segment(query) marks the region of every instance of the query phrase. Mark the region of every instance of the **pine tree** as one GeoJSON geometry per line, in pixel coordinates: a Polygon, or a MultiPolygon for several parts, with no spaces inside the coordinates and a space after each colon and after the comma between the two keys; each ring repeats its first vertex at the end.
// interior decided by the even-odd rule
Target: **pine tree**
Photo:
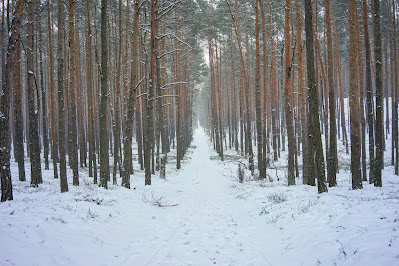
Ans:
{"type": "Polygon", "coordinates": [[[358,71],[357,61],[358,59],[357,42],[358,42],[356,30],[357,11],[356,0],[348,0],[348,13],[349,35],[349,71],[350,69],[349,78],[349,90],[350,112],[351,158],[352,189],[362,189],[361,164],[360,166],[361,151],[360,132],[359,128],[360,124],[359,119],[359,104],[358,71]]]}
{"type": "Polygon", "coordinates": [[[292,75],[291,50],[290,25],[291,0],[286,0],[285,11],[285,75],[284,89],[285,95],[285,117],[287,129],[288,141],[288,185],[295,185],[295,174],[294,161],[295,141],[294,130],[293,125],[292,102],[292,75]]]}
{"type": "Polygon", "coordinates": [[[121,138],[120,140],[121,135],[120,128],[120,89],[123,85],[121,78],[122,66],[122,43],[123,45],[122,38],[122,0],[119,0],[119,14],[118,12],[119,18],[119,37],[118,35],[119,40],[116,57],[116,76],[115,85],[114,108],[114,154],[113,177],[113,184],[116,185],[117,183],[116,174],[117,170],[117,166],[121,167],[120,163],[121,161],[120,154],[121,138]]]}
{"type": "Polygon", "coordinates": [[[327,192],[327,188],[324,182],[325,180],[325,171],[323,151],[321,140],[320,125],[318,110],[318,102],[316,82],[314,63],[314,53],[313,26],[313,13],[311,0],[305,0],[305,22],[306,44],[307,66],[307,75],[309,91],[308,94],[309,108],[308,131],[309,137],[308,141],[309,149],[307,153],[309,158],[309,163],[315,167],[315,172],[318,183],[318,192],[320,193],[327,192]]]}
{"type": "Polygon", "coordinates": [[[52,151],[53,167],[54,178],[58,178],[58,171],[57,167],[58,157],[58,144],[57,140],[55,116],[56,114],[56,91],[54,81],[55,83],[54,72],[54,59],[53,52],[52,31],[52,27],[50,13],[50,0],[47,3],[47,21],[48,41],[49,47],[48,45],[49,68],[49,74],[50,104],[51,108],[50,113],[50,122],[52,139],[51,150],[52,151]]]}
{"type": "Polygon", "coordinates": [[[260,82],[261,84],[260,75],[260,41],[259,34],[260,36],[259,29],[259,0],[255,0],[255,25],[256,47],[256,80],[255,84],[256,88],[256,119],[257,141],[257,155],[258,159],[259,179],[264,179],[266,176],[266,167],[263,154],[262,153],[263,145],[263,141],[262,123],[262,117],[261,94],[261,89],[260,82]]]}
{"type": "Polygon", "coordinates": [[[391,75],[394,80],[395,85],[392,89],[392,96],[393,101],[392,110],[392,133],[393,133],[392,137],[393,141],[392,149],[392,159],[394,164],[395,170],[395,175],[399,175],[399,147],[398,116],[398,94],[399,82],[397,66],[397,59],[396,24],[396,17],[395,2],[396,1],[392,0],[392,31],[393,39],[392,37],[393,55],[393,62],[390,63],[394,65],[394,71],[392,71],[391,75]]]}
{"type": "Polygon", "coordinates": [[[101,0],[101,32],[100,36],[101,50],[101,91],[99,111],[100,134],[100,185],[106,189],[108,188],[108,180],[110,175],[109,162],[109,144],[107,123],[108,119],[107,104],[108,106],[108,64],[107,59],[108,61],[107,52],[108,54],[107,43],[108,39],[107,34],[107,14],[108,0],[101,0]]]}
{"type": "MultiPolygon", "coordinates": [[[[337,151],[336,120],[335,94],[334,73],[333,56],[332,39],[331,14],[330,16],[331,11],[330,0],[325,0],[326,16],[325,15],[327,36],[328,69],[327,73],[328,77],[329,99],[330,125],[330,133],[328,153],[328,178],[329,186],[336,186],[337,151]]],[[[324,133],[327,134],[327,132],[324,133]]]]}
{"type": "Polygon", "coordinates": [[[374,45],[376,77],[375,83],[376,89],[376,125],[375,132],[376,152],[374,168],[375,172],[374,178],[373,182],[375,186],[380,187],[382,186],[381,171],[383,167],[383,131],[383,113],[382,100],[383,95],[382,78],[382,53],[381,42],[380,7],[380,0],[371,0],[374,6],[373,19],[374,45]]]}
{"type": "Polygon", "coordinates": [[[138,47],[137,43],[139,26],[139,16],[140,8],[139,1],[137,0],[134,3],[134,20],[133,24],[132,45],[132,55],[131,80],[128,97],[127,110],[126,125],[124,133],[123,142],[123,158],[124,156],[122,175],[122,186],[125,186],[126,188],[130,188],[130,176],[132,165],[132,142],[134,111],[134,105],[137,92],[136,93],[137,89],[141,82],[139,83],[137,82],[138,78],[137,59],[137,51],[138,47]]]}
{"type": "Polygon", "coordinates": [[[367,5],[367,1],[363,0],[362,8],[364,33],[365,52],[366,60],[366,81],[367,111],[367,115],[369,134],[369,149],[370,171],[369,177],[370,183],[374,178],[374,109],[373,90],[372,85],[371,62],[371,57],[370,46],[368,20],[367,5]]]}
{"type": "Polygon", "coordinates": [[[2,87],[3,96],[1,97],[0,112],[0,164],[1,198],[1,202],[9,200],[13,200],[12,181],[10,167],[10,151],[8,147],[9,137],[9,116],[11,88],[11,76],[14,70],[14,63],[13,59],[16,48],[16,44],[19,38],[17,34],[18,34],[21,23],[21,19],[23,11],[23,7],[25,2],[24,0],[16,0],[13,18],[10,27],[10,34],[8,34],[9,38],[7,50],[7,60],[4,66],[3,72],[2,87]]]}
{"type": "MultiPolygon", "coordinates": [[[[156,27],[157,3],[155,0],[151,0],[150,27],[150,65],[149,82],[147,90],[145,97],[145,112],[146,116],[145,121],[146,125],[145,129],[144,144],[144,159],[145,181],[145,185],[151,185],[151,167],[153,143],[153,106],[154,102],[155,82],[156,82],[155,78],[156,74],[155,70],[156,66],[156,50],[155,43],[156,27]]],[[[179,153],[177,156],[179,157],[179,153]]]]}
{"type": "MultiPolygon", "coordinates": [[[[76,49],[75,40],[75,25],[74,21],[75,5],[75,0],[69,0],[68,5],[68,24],[69,46],[70,55],[69,62],[69,71],[70,75],[68,88],[69,92],[70,111],[68,113],[70,122],[69,131],[69,139],[71,146],[69,161],[73,172],[73,185],[79,186],[78,162],[78,158],[77,131],[77,108],[76,104],[77,98],[76,92],[78,84],[76,80],[77,72],[75,65],[76,54],[75,47],[76,49]]],[[[83,131],[83,128],[79,129],[83,131]]]]}
{"type": "MultiPolygon", "coordinates": [[[[22,181],[26,181],[25,173],[24,158],[23,128],[22,98],[23,92],[21,71],[22,73],[21,54],[21,43],[19,39],[16,43],[14,65],[13,81],[15,90],[14,98],[15,112],[15,140],[14,138],[15,146],[14,155],[18,164],[19,180],[22,181]]],[[[20,36],[20,29],[18,26],[16,29],[16,36],[20,36]]]]}
{"type": "Polygon", "coordinates": [[[57,50],[57,77],[58,97],[58,101],[59,131],[59,149],[60,171],[60,184],[61,192],[67,192],[68,190],[67,174],[66,169],[66,159],[65,126],[65,113],[64,90],[64,44],[65,40],[64,29],[64,8],[62,0],[58,0],[57,15],[58,16],[57,21],[58,32],[57,37],[58,37],[57,50]]]}
{"type": "Polygon", "coordinates": [[[39,73],[40,79],[39,77],[41,95],[40,99],[42,111],[42,141],[44,152],[45,166],[45,170],[49,170],[49,160],[48,156],[49,154],[48,131],[47,102],[47,98],[44,81],[43,57],[43,39],[42,24],[42,20],[40,12],[42,8],[41,4],[37,2],[36,7],[36,16],[38,36],[39,40],[38,41],[38,46],[39,54],[38,58],[39,68],[39,73]]]}
{"type": "Polygon", "coordinates": [[[307,106],[307,90],[304,85],[304,80],[303,73],[304,69],[303,56],[302,25],[299,0],[295,0],[296,18],[296,26],[297,32],[296,36],[297,40],[296,47],[297,51],[298,73],[298,89],[300,97],[300,108],[302,136],[302,148],[303,170],[303,183],[308,184],[309,177],[310,171],[308,162],[308,158],[307,151],[308,153],[307,120],[307,115],[308,111],[307,106]]]}
{"type": "Polygon", "coordinates": [[[28,117],[29,123],[29,148],[30,152],[31,172],[31,186],[37,187],[41,183],[42,183],[40,155],[39,137],[38,126],[38,106],[35,105],[35,95],[38,95],[37,91],[38,89],[36,85],[34,73],[34,48],[35,50],[34,41],[34,5],[33,1],[28,1],[27,4],[28,19],[27,30],[27,59],[28,101],[28,105],[29,113],[28,117]]]}

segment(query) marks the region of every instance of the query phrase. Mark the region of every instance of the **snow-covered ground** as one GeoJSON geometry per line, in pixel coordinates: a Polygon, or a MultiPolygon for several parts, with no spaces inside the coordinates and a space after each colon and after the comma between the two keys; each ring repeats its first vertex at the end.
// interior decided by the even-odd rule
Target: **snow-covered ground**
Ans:
{"type": "Polygon", "coordinates": [[[233,151],[228,151],[225,162],[220,162],[208,143],[208,138],[202,129],[196,129],[193,145],[189,150],[181,170],[176,172],[173,165],[168,165],[166,181],[154,176],[152,181],[153,185],[145,187],[143,174],[139,172],[132,176],[132,190],[110,185],[108,191],[96,186],[84,171],[80,171],[80,187],[74,187],[70,177],[69,192],[60,194],[59,181],[52,178],[52,169],[44,171],[44,185],[31,189],[29,177],[27,182],[18,182],[17,166],[13,164],[14,201],[0,203],[0,265],[209,265],[219,264],[226,265],[399,265],[399,177],[393,175],[393,167],[386,167],[383,173],[383,188],[376,188],[364,181],[364,190],[351,190],[350,173],[342,170],[338,177],[338,186],[321,195],[317,195],[317,188],[301,184],[298,178],[296,186],[286,187],[285,169],[268,169],[269,180],[238,182],[236,158],[233,151]],[[152,201],[161,198],[158,202],[166,207],[153,206],[152,201]]]}

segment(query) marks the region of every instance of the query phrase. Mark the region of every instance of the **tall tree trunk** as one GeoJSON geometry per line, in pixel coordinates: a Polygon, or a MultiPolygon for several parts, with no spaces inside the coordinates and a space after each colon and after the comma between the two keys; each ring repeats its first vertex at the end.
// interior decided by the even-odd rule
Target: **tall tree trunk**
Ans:
{"type": "Polygon", "coordinates": [[[276,80],[275,57],[275,41],[273,37],[272,22],[272,9],[271,5],[270,0],[268,0],[269,10],[269,34],[270,38],[271,56],[271,66],[270,70],[271,74],[270,83],[270,87],[272,102],[271,106],[272,112],[272,141],[274,161],[278,161],[277,135],[276,109],[276,80]]]}
{"type": "Polygon", "coordinates": [[[363,75],[364,74],[362,56],[361,50],[360,29],[359,23],[357,18],[355,21],[356,29],[357,36],[356,37],[358,41],[356,45],[358,56],[358,78],[359,98],[359,102],[358,100],[359,106],[360,127],[361,147],[361,165],[362,181],[367,181],[366,155],[365,133],[366,123],[364,114],[365,110],[364,100],[365,96],[364,82],[363,75]]]}
{"type": "Polygon", "coordinates": [[[220,78],[221,72],[219,66],[220,66],[219,62],[218,51],[218,47],[216,34],[216,30],[214,28],[215,40],[215,52],[216,72],[216,81],[217,93],[217,97],[216,102],[217,100],[217,112],[216,110],[217,116],[217,132],[219,136],[218,138],[219,140],[219,154],[222,162],[224,160],[223,151],[223,115],[222,111],[221,90],[220,78]]]}
{"type": "MultiPolygon", "coordinates": [[[[385,36],[384,39],[384,44],[386,44],[387,45],[383,45],[384,49],[383,54],[382,56],[384,61],[383,70],[382,70],[384,74],[382,75],[384,76],[383,83],[383,97],[385,97],[385,106],[386,110],[385,113],[386,117],[385,121],[386,129],[386,135],[390,134],[390,115],[389,98],[389,84],[388,79],[389,81],[388,68],[389,64],[388,63],[388,45],[387,36],[385,36]]],[[[375,77],[375,65],[373,66],[372,56],[371,58],[371,62],[370,63],[372,67],[372,73],[375,77]]]]}
{"type": "Polygon", "coordinates": [[[325,0],[326,16],[327,45],[328,55],[328,64],[327,68],[329,95],[330,129],[330,133],[328,155],[328,160],[329,160],[327,173],[328,177],[329,186],[336,186],[336,177],[337,165],[336,167],[337,159],[337,148],[336,115],[335,117],[336,112],[335,101],[336,103],[335,94],[334,74],[333,59],[332,35],[331,18],[331,11],[330,0],[325,0]]]}
{"type": "Polygon", "coordinates": [[[70,56],[69,65],[69,71],[70,75],[69,82],[69,93],[70,111],[68,117],[70,120],[69,135],[71,146],[69,161],[71,167],[73,172],[73,185],[77,186],[79,185],[78,164],[77,126],[77,119],[76,92],[76,87],[77,89],[76,78],[77,72],[75,68],[75,24],[74,26],[75,0],[69,0],[68,7],[68,23],[69,45],[70,56]]]}
{"type": "Polygon", "coordinates": [[[60,170],[60,184],[61,192],[67,192],[68,188],[66,166],[66,154],[65,131],[65,114],[64,91],[64,44],[65,40],[64,33],[64,8],[62,0],[58,0],[58,20],[57,24],[58,30],[57,66],[57,79],[58,95],[59,133],[59,148],[60,170]]]}
{"type": "Polygon", "coordinates": [[[255,25],[256,47],[256,77],[255,81],[256,91],[255,90],[256,96],[256,119],[257,141],[257,148],[258,152],[257,155],[258,159],[259,179],[263,179],[266,178],[266,167],[264,159],[262,152],[263,148],[263,143],[262,124],[262,116],[261,93],[261,88],[260,84],[261,80],[260,73],[260,56],[259,23],[259,0],[255,0],[255,25]]]}
{"type": "Polygon", "coordinates": [[[371,59],[370,46],[368,22],[367,5],[367,1],[363,0],[362,10],[363,12],[363,16],[364,38],[365,47],[366,65],[366,89],[367,95],[366,93],[367,99],[367,115],[369,134],[369,152],[370,168],[369,179],[371,183],[374,178],[374,118],[374,106],[373,93],[371,67],[371,59]]]}
{"type": "MultiPolygon", "coordinates": [[[[22,98],[23,97],[22,78],[21,73],[22,69],[21,58],[21,42],[17,40],[16,44],[13,62],[15,67],[13,75],[13,81],[15,88],[14,100],[15,110],[15,140],[14,138],[15,146],[14,155],[18,163],[19,181],[26,181],[25,173],[24,158],[23,128],[22,98]]],[[[16,35],[19,40],[20,32],[20,27],[15,27],[16,35]]],[[[3,68],[3,73],[5,70],[3,68]]]]}
{"type": "Polygon", "coordinates": [[[247,67],[244,73],[245,77],[244,85],[245,93],[245,98],[246,120],[246,129],[245,133],[246,137],[246,145],[248,148],[249,168],[253,176],[254,170],[253,148],[252,133],[252,110],[251,106],[252,100],[251,86],[249,80],[251,76],[250,73],[250,51],[249,38],[248,34],[249,30],[246,30],[245,38],[246,58],[247,63],[246,64],[247,67]]]}
{"type": "Polygon", "coordinates": [[[49,151],[48,135],[47,102],[47,97],[44,82],[43,58],[43,50],[42,45],[43,47],[42,34],[43,36],[41,22],[42,19],[40,13],[41,6],[40,2],[36,4],[37,21],[37,25],[39,41],[38,45],[39,53],[38,62],[39,60],[39,70],[40,82],[41,96],[42,118],[42,123],[43,127],[42,132],[42,137],[44,153],[45,165],[45,170],[49,170],[49,157],[48,159],[49,151]]]}
{"type": "Polygon", "coordinates": [[[119,0],[119,43],[117,44],[118,48],[116,56],[117,56],[116,65],[116,77],[115,88],[114,111],[114,123],[115,127],[114,132],[114,153],[113,184],[116,185],[117,183],[116,174],[118,163],[121,168],[120,148],[121,144],[120,119],[120,88],[123,87],[123,83],[121,79],[120,74],[122,71],[122,12],[122,0],[119,0]]]}
{"type": "Polygon", "coordinates": [[[394,134],[392,135],[393,141],[392,149],[396,149],[395,150],[392,155],[392,158],[394,162],[395,171],[395,175],[399,175],[399,144],[398,139],[399,141],[398,134],[399,136],[398,129],[398,92],[399,82],[397,66],[397,56],[396,33],[396,15],[395,2],[396,1],[392,0],[392,20],[393,28],[392,26],[393,44],[393,55],[394,61],[393,59],[394,70],[391,74],[395,81],[395,87],[392,88],[392,98],[394,99],[392,109],[392,131],[394,134]]]}
{"type": "MultiPolygon", "coordinates": [[[[130,84],[127,111],[126,125],[123,140],[123,156],[124,158],[122,170],[122,186],[130,189],[130,177],[132,166],[132,146],[133,130],[134,108],[136,93],[139,84],[136,85],[138,72],[137,67],[137,51],[138,47],[137,42],[139,26],[139,1],[137,0],[134,3],[134,17],[132,39],[132,45],[131,82],[130,84]]],[[[136,124],[142,123],[136,120],[136,124]]]]}
{"type": "Polygon", "coordinates": [[[359,119],[359,106],[358,69],[357,33],[356,20],[358,19],[357,12],[356,0],[348,0],[348,14],[349,36],[349,52],[348,50],[349,58],[349,86],[350,118],[351,152],[351,162],[352,184],[352,189],[361,189],[362,187],[361,167],[360,163],[361,153],[361,147],[360,132],[359,128],[360,124],[359,119]]]}
{"type": "MultiPolygon", "coordinates": [[[[215,69],[217,68],[214,65],[215,62],[214,57],[212,41],[211,33],[209,33],[208,36],[208,42],[210,71],[210,83],[211,81],[210,87],[212,115],[212,130],[214,137],[214,141],[216,152],[220,155],[220,138],[218,122],[219,122],[218,116],[217,105],[216,83],[215,79],[216,79],[215,69]]],[[[175,68],[175,72],[178,73],[178,69],[177,56],[176,57],[175,68]]],[[[179,81],[177,80],[177,74],[175,74],[175,82],[179,81]]],[[[178,105],[177,108],[179,108],[178,105]]]]}
{"type": "Polygon", "coordinates": [[[268,165],[268,158],[267,156],[270,150],[269,143],[269,131],[270,129],[268,121],[269,121],[269,114],[268,110],[270,105],[269,103],[270,93],[268,85],[268,77],[267,79],[268,72],[267,55],[266,32],[266,21],[264,11],[264,5],[263,1],[259,1],[260,5],[260,9],[262,21],[262,28],[263,62],[263,102],[264,100],[263,109],[263,157],[265,173],[266,178],[266,169],[268,165]]]}
{"type": "Polygon", "coordinates": [[[234,50],[232,33],[230,30],[230,37],[229,35],[230,40],[230,44],[231,72],[231,89],[233,97],[232,122],[233,131],[234,137],[234,146],[236,151],[238,151],[238,130],[237,119],[240,119],[237,115],[237,95],[235,83],[236,83],[235,74],[235,69],[234,50]]]}
{"type": "Polygon", "coordinates": [[[145,185],[151,185],[151,164],[153,144],[154,137],[153,134],[153,106],[154,100],[155,82],[156,82],[155,78],[156,74],[155,70],[156,66],[156,49],[155,45],[156,25],[157,21],[156,19],[156,15],[157,4],[155,0],[151,0],[151,6],[150,29],[150,65],[149,82],[146,94],[144,100],[145,98],[146,117],[145,122],[146,124],[144,140],[144,159],[145,181],[145,185]]]}
{"type": "Polygon", "coordinates": [[[51,108],[50,115],[51,119],[50,126],[51,124],[52,146],[51,144],[52,150],[53,166],[54,178],[58,178],[58,174],[57,163],[59,159],[58,156],[58,146],[56,128],[56,117],[55,119],[56,111],[56,91],[54,81],[55,83],[54,72],[54,57],[53,52],[52,29],[52,25],[50,13],[50,0],[47,3],[47,19],[48,41],[49,45],[48,47],[49,65],[50,63],[49,74],[50,100],[51,108]]]}
{"type": "MultiPolygon", "coordinates": [[[[349,154],[348,140],[346,126],[346,121],[344,104],[343,89],[342,83],[341,66],[339,55],[339,50],[338,37],[337,30],[335,25],[335,21],[333,19],[334,36],[335,56],[337,63],[338,76],[339,84],[339,92],[340,90],[339,97],[340,104],[341,122],[341,126],[343,134],[343,139],[346,149],[346,153],[349,154]]],[[[338,171],[338,166],[337,169],[338,171]]]]}
{"type": "Polygon", "coordinates": [[[94,91],[93,82],[93,74],[92,51],[92,35],[91,31],[90,10],[90,1],[86,0],[86,14],[87,30],[86,43],[87,65],[87,98],[89,110],[88,111],[88,127],[89,149],[89,176],[94,178],[93,179],[94,184],[97,184],[97,164],[96,151],[95,144],[96,146],[95,137],[95,110],[94,105],[95,99],[93,91],[94,91]]]}
{"type": "MultiPolygon", "coordinates": [[[[0,171],[1,191],[1,202],[9,200],[13,200],[12,183],[10,165],[10,151],[8,147],[9,137],[9,116],[11,88],[11,76],[14,70],[14,63],[13,59],[16,48],[16,44],[19,38],[18,33],[20,30],[21,19],[25,0],[18,0],[15,4],[15,9],[11,25],[10,24],[9,38],[7,50],[7,62],[4,64],[2,84],[2,90],[3,96],[1,97],[0,108],[0,113],[2,114],[0,117],[0,171]]],[[[3,13],[4,11],[4,4],[3,6],[3,13]]]]}
{"type": "Polygon", "coordinates": [[[85,97],[86,99],[85,91],[81,88],[83,87],[82,78],[81,60],[80,57],[81,53],[80,48],[80,35],[78,30],[74,30],[75,34],[75,43],[74,50],[75,58],[76,79],[75,78],[76,90],[77,116],[78,121],[77,122],[78,127],[77,129],[78,145],[79,153],[79,162],[81,167],[86,167],[87,165],[86,158],[87,160],[87,149],[86,132],[87,132],[86,123],[87,119],[86,114],[86,104],[85,97]]]}
{"type": "Polygon", "coordinates": [[[374,180],[373,182],[376,187],[381,187],[382,185],[381,171],[383,167],[383,114],[383,106],[382,99],[383,101],[382,84],[382,58],[381,45],[380,6],[380,0],[371,0],[374,6],[373,19],[374,42],[375,61],[376,73],[376,126],[375,132],[376,148],[376,153],[374,169],[375,171],[374,180]]]}
{"type": "Polygon", "coordinates": [[[38,130],[38,106],[35,105],[35,95],[38,103],[39,103],[39,96],[38,89],[35,83],[34,70],[34,59],[33,55],[34,49],[34,5],[33,1],[28,1],[27,9],[28,13],[27,18],[28,18],[27,33],[27,59],[28,101],[28,105],[29,113],[28,117],[29,123],[29,148],[30,152],[31,174],[31,186],[36,187],[42,182],[40,155],[39,133],[38,130]]]}
{"type": "Polygon", "coordinates": [[[303,72],[303,65],[304,67],[303,58],[302,31],[302,25],[300,9],[300,4],[299,0],[295,0],[296,18],[297,37],[297,42],[296,46],[297,50],[298,74],[298,87],[300,98],[300,106],[302,137],[302,149],[303,171],[303,184],[307,184],[310,177],[310,166],[308,162],[308,154],[307,156],[308,148],[308,144],[307,116],[308,112],[307,107],[307,90],[304,85],[303,72]]]}
{"type": "Polygon", "coordinates": [[[290,24],[291,0],[286,0],[285,11],[285,73],[284,91],[285,93],[285,117],[287,129],[288,141],[288,185],[295,185],[295,170],[294,163],[295,141],[295,135],[293,125],[292,102],[293,102],[292,95],[292,74],[291,51],[290,24]]]}
{"type": "Polygon", "coordinates": [[[100,125],[100,185],[106,189],[107,189],[108,185],[108,180],[110,175],[109,162],[109,144],[107,124],[108,118],[107,106],[108,102],[108,77],[107,56],[108,52],[107,45],[107,9],[108,5],[107,0],[101,0],[101,32],[100,36],[101,42],[101,91],[99,113],[100,117],[99,121],[100,125]]]}
{"type": "MultiPolygon", "coordinates": [[[[0,46],[1,52],[1,57],[2,75],[1,79],[3,83],[5,71],[5,56],[6,52],[4,43],[5,33],[5,0],[2,0],[2,16],[0,34],[0,42],[1,48],[0,46]]],[[[4,92],[3,91],[3,89],[1,87],[0,93],[4,92]]],[[[0,105],[1,103],[1,97],[0,99],[0,105]]]]}
{"type": "MultiPolygon", "coordinates": [[[[307,153],[309,157],[309,161],[315,168],[315,172],[318,183],[318,192],[320,193],[327,192],[327,187],[324,182],[325,178],[325,171],[323,151],[321,139],[320,126],[318,111],[318,102],[316,82],[314,63],[314,50],[312,12],[312,5],[311,0],[305,0],[305,21],[306,43],[307,67],[307,73],[309,92],[308,91],[309,111],[308,131],[309,137],[309,150],[307,153]]],[[[310,180],[310,184],[315,183],[310,180]]]]}

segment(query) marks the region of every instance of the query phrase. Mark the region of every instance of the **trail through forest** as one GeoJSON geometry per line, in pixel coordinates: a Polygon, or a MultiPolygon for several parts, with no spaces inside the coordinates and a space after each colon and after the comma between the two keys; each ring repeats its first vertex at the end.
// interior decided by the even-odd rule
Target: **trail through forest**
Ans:
{"type": "Polygon", "coordinates": [[[204,131],[201,129],[196,131],[194,143],[196,147],[192,155],[192,160],[176,178],[177,191],[180,196],[178,200],[179,204],[174,211],[176,221],[175,228],[166,228],[160,232],[160,236],[154,243],[154,254],[150,256],[148,264],[192,264],[203,265],[221,262],[232,265],[259,264],[265,265],[267,261],[258,250],[262,247],[262,243],[255,243],[252,230],[255,225],[248,220],[247,206],[243,206],[243,202],[235,197],[231,192],[232,181],[220,174],[223,170],[217,160],[211,160],[211,151],[204,131]]]}
{"type": "MultiPolygon", "coordinates": [[[[286,169],[280,170],[278,178],[274,169],[268,168],[268,180],[258,181],[252,179],[247,175],[244,182],[240,183],[237,176],[237,162],[233,160],[235,151],[226,149],[226,159],[223,163],[218,160],[203,129],[196,129],[193,142],[184,159],[181,171],[169,166],[166,180],[154,177],[152,186],[144,186],[144,173],[136,170],[132,178],[132,189],[126,189],[119,185],[110,185],[107,190],[93,184],[86,173],[82,172],[80,186],[73,186],[70,177],[70,192],[59,194],[59,180],[53,178],[51,168],[44,171],[44,184],[36,188],[29,186],[29,177],[26,183],[14,179],[14,200],[0,205],[0,265],[219,265],[399,265],[399,180],[393,174],[393,167],[385,167],[383,188],[376,188],[365,181],[363,190],[351,190],[350,172],[343,170],[337,175],[338,186],[320,195],[314,187],[306,185],[286,186],[287,180],[283,173],[286,169]]],[[[19,169],[14,161],[11,168],[14,174],[19,169]]]]}
{"type": "Polygon", "coordinates": [[[128,0],[110,1],[33,1],[3,1],[0,37],[1,68],[0,111],[0,265],[356,265],[399,265],[399,178],[397,16],[398,1],[363,0],[361,7],[357,1],[291,1],[128,0]]]}

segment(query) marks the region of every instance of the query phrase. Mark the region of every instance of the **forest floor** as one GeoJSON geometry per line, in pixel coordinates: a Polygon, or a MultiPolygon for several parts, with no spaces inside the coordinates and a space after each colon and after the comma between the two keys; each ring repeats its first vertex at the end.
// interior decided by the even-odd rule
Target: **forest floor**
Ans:
{"type": "MultiPolygon", "coordinates": [[[[43,171],[44,183],[37,188],[30,187],[30,178],[25,182],[18,181],[17,166],[12,162],[14,194],[14,200],[0,204],[0,265],[242,265],[399,265],[399,178],[393,174],[393,168],[387,165],[383,172],[383,188],[377,188],[363,181],[363,190],[351,190],[350,172],[343,170],[338,175],[338,186],[319,196],[316,187],[304,185],[298,177],[296,186],[287,187],[286,170],[283,166],[286,162],[285,153],[280,161],[268,169],[268,179],[263,181],[252,180],[248,174],[242,184],[238,180],[235,151],[228,151],[224,162],[218,160],[203,130],[197,129],[181,170],[174,170],[174,165],[168,164],[166,181],[154,175],[151,186],[144,186],[144,174],[138,170],[132,177],[132,189],[128,190],[118,185],[109,185],[108,191],[93,184],[86,171],[80,171],[80,187],[73,186],[71,176],[69,172],[69,192],[60,194],[59,180],[52,178],[52,169],[43,171]]],[[[349,163],[348,155],[340,155],[340,163],[349,163]]],[[[26,168],[27,174],[31,170],[27,162],[26,168]]]]}

